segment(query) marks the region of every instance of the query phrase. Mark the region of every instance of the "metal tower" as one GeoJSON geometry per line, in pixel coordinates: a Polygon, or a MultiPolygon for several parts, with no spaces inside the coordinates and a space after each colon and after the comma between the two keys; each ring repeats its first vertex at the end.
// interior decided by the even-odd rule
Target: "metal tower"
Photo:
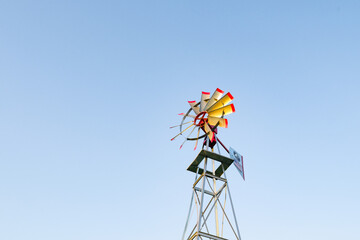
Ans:
{"type": "Polygon", "coordinates": [[[240,234],[234,209],[227,178],[225,172],[234,160],[230,158],[206,150],[202,150],[188,168],[188,171],[195,173],[195,181],[192,187],[193,191],[188,215],[183,235],[182,240],[197,240],[201,239],[230,240],[234,239],[241,240],[240,234]],[[195,205],[197,215],[196,224],[192,226],[189,226],[193,205],[195,205]],[[227,195],[230,201],[231,209],[230,215],[226,209],[227,205],[227,195]],[[227,233],[223,232],[226,224],[229,228],[227,233]],[[215,223],[209,221],[213,220],[215,216],[215,223]]]}

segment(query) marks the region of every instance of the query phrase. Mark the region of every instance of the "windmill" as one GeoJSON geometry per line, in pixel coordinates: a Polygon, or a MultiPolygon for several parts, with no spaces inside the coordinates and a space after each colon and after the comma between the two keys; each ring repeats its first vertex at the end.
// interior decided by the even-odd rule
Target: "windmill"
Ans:
{"type": "Polygon", "coordinates": [[[195,177],[190,205],[182,240],[196,240],[205,239],[224,240],[241,239],[236,216],[225,171],[234,163],[234,164],[245,181],[243,162],[243,157],[232,148],[228,150],[218,137],[218,127],[224,128],[228,128],[228,120],[223,117],[236,111],[234,105],[229,103],[233,100],[233,96],[229,93],[224,95],[224,91],[218,89],[210,96],[210,92],[202,92],[201,101],[188,101],[190,108],[186,113],[180,113],[182,119],[181,124],[170,128],[179,127],[180,132],[170,140],[173,140],[180,136],[184,136],[184,140],[180,146],[180,150],[186,141],[195,141],[194,151],[197,148],[199,141],[202,141],[202,149],[195,159],[186,170],[195,173],[195,177]],[[220,146],[231,156],[228,157],[220,154],[220,146]],[[216,145],[218,153],[213,152],[216,145]],[[196,211],[196,218],[192,217],[196,211]],[[230,201],[230,210],[228,210],[230,201]]]}

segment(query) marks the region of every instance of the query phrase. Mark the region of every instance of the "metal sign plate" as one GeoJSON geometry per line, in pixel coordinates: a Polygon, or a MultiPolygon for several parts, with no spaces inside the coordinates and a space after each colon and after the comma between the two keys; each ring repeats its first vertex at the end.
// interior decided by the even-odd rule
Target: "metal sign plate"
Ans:
{"type": "Polygon", "coordinates": [[[230,147],[229,152],[231,159],[235,160],[234,161],[234,164],[237,169],[244,180],[245,180],[244,170],[243,157],[243,156],[230,147]]]}

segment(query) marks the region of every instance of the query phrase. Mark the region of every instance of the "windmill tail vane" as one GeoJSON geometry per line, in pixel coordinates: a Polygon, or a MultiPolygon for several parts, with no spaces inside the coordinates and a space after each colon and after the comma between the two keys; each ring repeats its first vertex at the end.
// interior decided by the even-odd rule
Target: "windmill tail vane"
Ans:
{"type": "Polygon", "coordinates": [[[200,139],[204,139],[203,146],[205,145],[208,139],[208,145],[212,150],[218,141],[224,149],[229,152],[227,148],[223,145],[216,135],[218,132],[218,127],[224,128],[228,128],[228,120],[223,117],[236,111],[234,105],[229,103],[233,100],[233,96],[229,92],[226,94],[221,90],[218,87],[212,95],[208,92],[202,92],[200,101],[188,101],[190,108],[186,113],[180,113],[179,115],[183,117],[180,124],[169,128],[179,127],[180,132],[170,140],[172,141],[181,135],[186,138],[180,147],[180,150],[186,141],[195,141],[195,150],[200,139]],[[186,121],[187,119],[191,119],[191,121],[186,121]],[[190,133],[186,132],[190,129],[190,133]],[[187,136],[184,136],[185,132],[187,136]]]}

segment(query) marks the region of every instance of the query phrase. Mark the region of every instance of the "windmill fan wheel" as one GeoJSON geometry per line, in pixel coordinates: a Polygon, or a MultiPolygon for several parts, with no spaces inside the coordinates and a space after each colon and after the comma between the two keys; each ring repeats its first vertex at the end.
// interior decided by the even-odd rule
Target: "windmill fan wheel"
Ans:
{"type": "Polygon", "coordinates": [[[228,128],[228,120],[223,117],[234,112],[235,112],[234,104],[229,104],[233,100],[233,96],[228,92],[225,96],[223,91],[217,88],[214,93],[210,96],[210,92],[202,92],[201,99],[199,102],[195,101],[188,101],[190,108],[186,113],[180,113],[179,115],[183,116],[181,124],[173,127],[179,127],[180,132],[174,137],[170,140],[173,140],[181,135],[185,137],[185,141],[181,144],[180,149],[186,141],[196,141],[194,150],[197,148],[198,140],[204,138],[204,143],[209,139],[209,145],[212,149],[217,141],[217,127],[228,128]],[[185,136],[183,134],[189,130],[191,132],[185,136]],[[190,118],[190,122],[186,120],[190,118]]]}

